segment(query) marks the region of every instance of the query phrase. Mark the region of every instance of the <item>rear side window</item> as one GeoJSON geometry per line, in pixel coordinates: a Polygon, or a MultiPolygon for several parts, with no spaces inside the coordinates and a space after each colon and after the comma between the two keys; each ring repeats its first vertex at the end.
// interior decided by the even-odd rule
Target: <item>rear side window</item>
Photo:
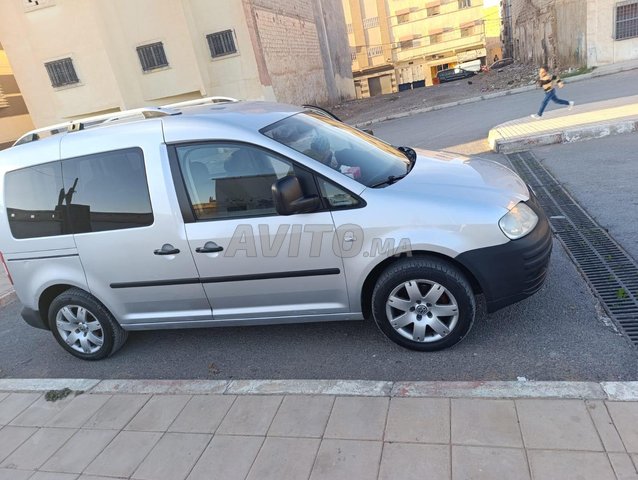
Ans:
{"type": "Polygon", "coordinates": [[[21,239],[142,227],[154,223],[141,149],[128,149],[118,151],[96,154],[39,165],[7,173],[5,179],[5,198],[12,237],[21,239]]]}
{"type": "Polygon", "coordinates": [[[63,160],[62,165],[64,184],[64,202],[74,233],[83,233],[150,226],[153,222],[153,217],[147,183],[142,151],[137,148],[91,155],[63,160]]]}
{"type": "Polygon", "coordinates": [[[69,224],[66,220],[59,198],[63,191],[62,171],[60,162],[53,162],[9,172],[5,176],[5,201],[10,228],[14,238],[20,239],[61,235],[72,233],[69,224]]]}

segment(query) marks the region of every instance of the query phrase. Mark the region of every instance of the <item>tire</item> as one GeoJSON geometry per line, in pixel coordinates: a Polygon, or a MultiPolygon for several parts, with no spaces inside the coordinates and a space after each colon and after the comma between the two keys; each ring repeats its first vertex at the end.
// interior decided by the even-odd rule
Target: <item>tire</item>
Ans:
{"type": "Polygon", "coordinates": [[[113,354],[122,347],[126,340],[128,334],[121,327],[109,311],[94,297],[80,289],[72,288],[55,297],[49,308],[48,319],[50,328],[56,340],[66,351],[83,360],[100,360],[113,354]]]}
{"type": "Polygon", "coordinates": [[[424,351],[434,351],[451,347],[463,339],[471,329],[476,315],[476,303],[472,288],[463,273],[453,265],[440,259],[429,257],[404,258],[388,267],[377,280],[372,297],[372,311],[376,324],[389,339],[402,346],[413,350],[424,351]]]}

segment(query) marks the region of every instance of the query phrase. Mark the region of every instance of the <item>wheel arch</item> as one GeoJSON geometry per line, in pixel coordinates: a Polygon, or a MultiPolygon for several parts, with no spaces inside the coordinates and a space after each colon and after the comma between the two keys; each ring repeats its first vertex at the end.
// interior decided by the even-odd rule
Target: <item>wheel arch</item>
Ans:
{"type": "Polygon", "coordinates": [[[484,293],[477,279],[472,272],[459,262],[453,258],[443,254],[429,251],[417,250],[403,253],[397,256],[392,256],[385,259],[373,268],[366,278],[363,284],[361,294],[361,307],[364,318],[370,318],[372,314],[372,294],[375,285],[378,279],[385,270],[391,265],[404,258],[426,257],[440,259],[456,267],[465,277],[469,282],[474,294],[484,293]]]}

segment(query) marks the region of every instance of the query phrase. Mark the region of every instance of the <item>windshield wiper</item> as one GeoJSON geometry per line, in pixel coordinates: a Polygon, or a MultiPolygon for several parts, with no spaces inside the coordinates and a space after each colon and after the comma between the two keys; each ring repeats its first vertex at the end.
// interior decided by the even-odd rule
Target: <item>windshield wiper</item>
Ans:
{"type": "Polygon", "coordinates": [[[391,175],[384,180],[380,182],[374,184],[370,186],[370,188],[374,188],[379,187],[385,185],[391,185],[399,180],[403,179],[407,174],[407,173],[402,175],[396,176],[391,175]]]}

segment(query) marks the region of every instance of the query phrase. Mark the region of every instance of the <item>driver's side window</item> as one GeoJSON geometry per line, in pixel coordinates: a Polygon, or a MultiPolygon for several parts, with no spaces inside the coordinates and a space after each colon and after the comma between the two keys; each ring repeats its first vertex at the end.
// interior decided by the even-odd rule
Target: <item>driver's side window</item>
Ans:
{"type": "Polygon", "coordinates": [[[270,215],[276,215],[271,189],[277,180],[293,173],[293,167],[291,162],[256,147],[243,144],[216,143],[179,146],[176,149],[182,175],[194,214],[197,220],[203,220],[270,215]]]}

